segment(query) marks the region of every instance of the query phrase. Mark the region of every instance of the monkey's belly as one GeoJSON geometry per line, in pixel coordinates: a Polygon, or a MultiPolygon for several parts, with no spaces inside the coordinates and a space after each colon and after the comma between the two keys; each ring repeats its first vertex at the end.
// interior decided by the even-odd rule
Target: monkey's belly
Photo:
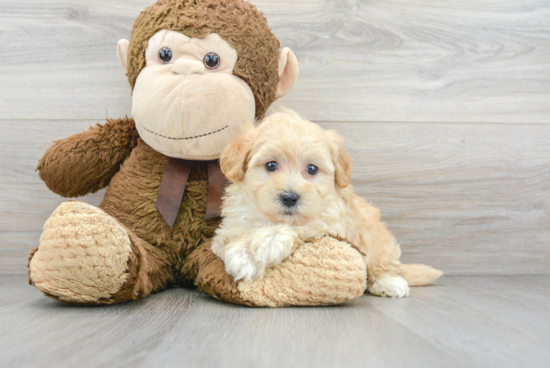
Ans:
{"type": "Polygon", "coordinates": [[[176,263],[183,263],[192,250],[214,235],[215,230],[219,224],[219,220],[204,220],[206,206],[208,185],[205,166],[199,164],[191,171],[177,219],[172,230],[166,223],[156,208],[155,205],[162,175],[169,158],[157,152],[140,140],[137,147],[133,150],[130,156],[122,165],[119,172],[113,177],[104,199],[100,207],[134,232],[137,236],[167,252],[176,263]]]}

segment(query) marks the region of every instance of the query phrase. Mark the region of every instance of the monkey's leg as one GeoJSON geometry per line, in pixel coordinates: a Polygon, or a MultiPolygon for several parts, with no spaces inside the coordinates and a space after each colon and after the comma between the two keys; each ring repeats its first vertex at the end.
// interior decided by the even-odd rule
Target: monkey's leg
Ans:
{"type": "Polygon", "coordinates": [[[172,277],[168,262],[161,251],[138,237],[122,225],[113,217],[98,208],[85,203],[72,201],[61,204],[46,222],[39,246],[29,256],[29,282],[47,295],[59,300],[79,304],[113,304],[143,298],[155,291],[163,289],[172,277]]]}
{"type": "Polygon", "coordinates": [[[366,288],[366,266],[362,255],[347,243],[327,237],[299,246],[293,254],[280,264],[267,270],[264,278],[250,282],[240,281],[236,283],[225,271],[224,262],[210,250],[210,240],[195,250],[191,255],[183,271],[191,278],[195,279],[196,286],[201,290],[220,300],[233,303],[254,306],[282,307],[287,306],[309,306],[339,304],[362,295],[366,288]]]}

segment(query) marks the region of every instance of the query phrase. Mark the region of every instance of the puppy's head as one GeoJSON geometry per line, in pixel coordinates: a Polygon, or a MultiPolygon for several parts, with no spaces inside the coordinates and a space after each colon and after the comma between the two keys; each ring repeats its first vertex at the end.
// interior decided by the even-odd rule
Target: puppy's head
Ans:
{"type": "Polygon", "coordinates": [[[349,185],[351,177],[350,158],[344,149],[342,140],[335,131],[325,131],[317,125],[301,118],[294,111],[284,110],[265,119],[259,127],[238,137],[225,148],[220,160],[222,170],[229,180],[237,184],[243,190],[247,192],[259,211],[272,222],[299,225],[315,220],[329,200],[337,195],[337,188],[344,188],[349,185]]]}

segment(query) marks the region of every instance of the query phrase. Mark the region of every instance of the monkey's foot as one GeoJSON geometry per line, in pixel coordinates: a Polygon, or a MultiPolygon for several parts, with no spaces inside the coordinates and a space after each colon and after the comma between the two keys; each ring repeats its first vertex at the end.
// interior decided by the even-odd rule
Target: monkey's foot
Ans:
{"type": "Polygon", "coordinates": [[[85,203],[72,201],[61,204],[47,221],[37,249],[30,257],[29,266],[29,282],[47,295],[63,301],[85,304],[90,303],[99,303],[112,299],[113,295],[120,291],[129,276],[129,261],[132,250],[132,244],[127,230],[112,217],[100,209],[85,203]]]}
{"type": "Polygon", "coordinates": [[[267,270],[264,278],[251,282],[240,282],[237,287],[243,299],[257,306],[279,307],[288,306],[309,306],[339,304],[363,295],[366,288],[366,264],[361,254],[347,243],[329,237],[325,237],[300,246],[292,255],[279,265],[267,270]]]}
{"type": "Polygon", "coordinates": [[[302,245],[282,263],[268,270],[263,278],[249,282],[234,282],[233,278],[226,273],[223,261],[210,250],[210,240],[204,244],[191,255],[191,262],[183,269],[196,283],[199,289],[218,299],[228,302],[253,306],[283,307],[288,306],[313,306],[339,304],[363,295],[366,288],[366,265],[361,254],[347,243],[328,237],[302,245]]]}

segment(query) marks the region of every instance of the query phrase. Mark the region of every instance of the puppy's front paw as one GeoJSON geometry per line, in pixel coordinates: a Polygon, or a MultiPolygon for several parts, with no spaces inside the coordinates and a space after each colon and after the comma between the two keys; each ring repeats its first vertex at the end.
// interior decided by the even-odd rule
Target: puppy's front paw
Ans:
{"type": "Polygon", "coordinates": [[[409,296],[410,292],[410,289],[406,280],[401,277],[397,276],[385,276],[374,281],[374,283],[367,289],[371,294],[384,297],[395,297],[400,298],[409,296]]]}
{"type": "Polygon", "coordinates": [[[251,243],[251,249],[258,266],[263,268],[272,267],[279,264],[291,254],[297,242],[296,235],[292,232],[286,232],[280,229],[262,229],[261,231],[257,231],[254,238],[251,243]]]}
{"type": "Polygon", "coordinates": [[[226,250],[224,263],[225,263],[226,272],[234,277],[235,281],[243,279],[247,281],[251,281],[255,277],[257,273],[257,269],[253,259],[247,249],[242,247],[236,246],[237,247],[232,247],[226,250]]]}

